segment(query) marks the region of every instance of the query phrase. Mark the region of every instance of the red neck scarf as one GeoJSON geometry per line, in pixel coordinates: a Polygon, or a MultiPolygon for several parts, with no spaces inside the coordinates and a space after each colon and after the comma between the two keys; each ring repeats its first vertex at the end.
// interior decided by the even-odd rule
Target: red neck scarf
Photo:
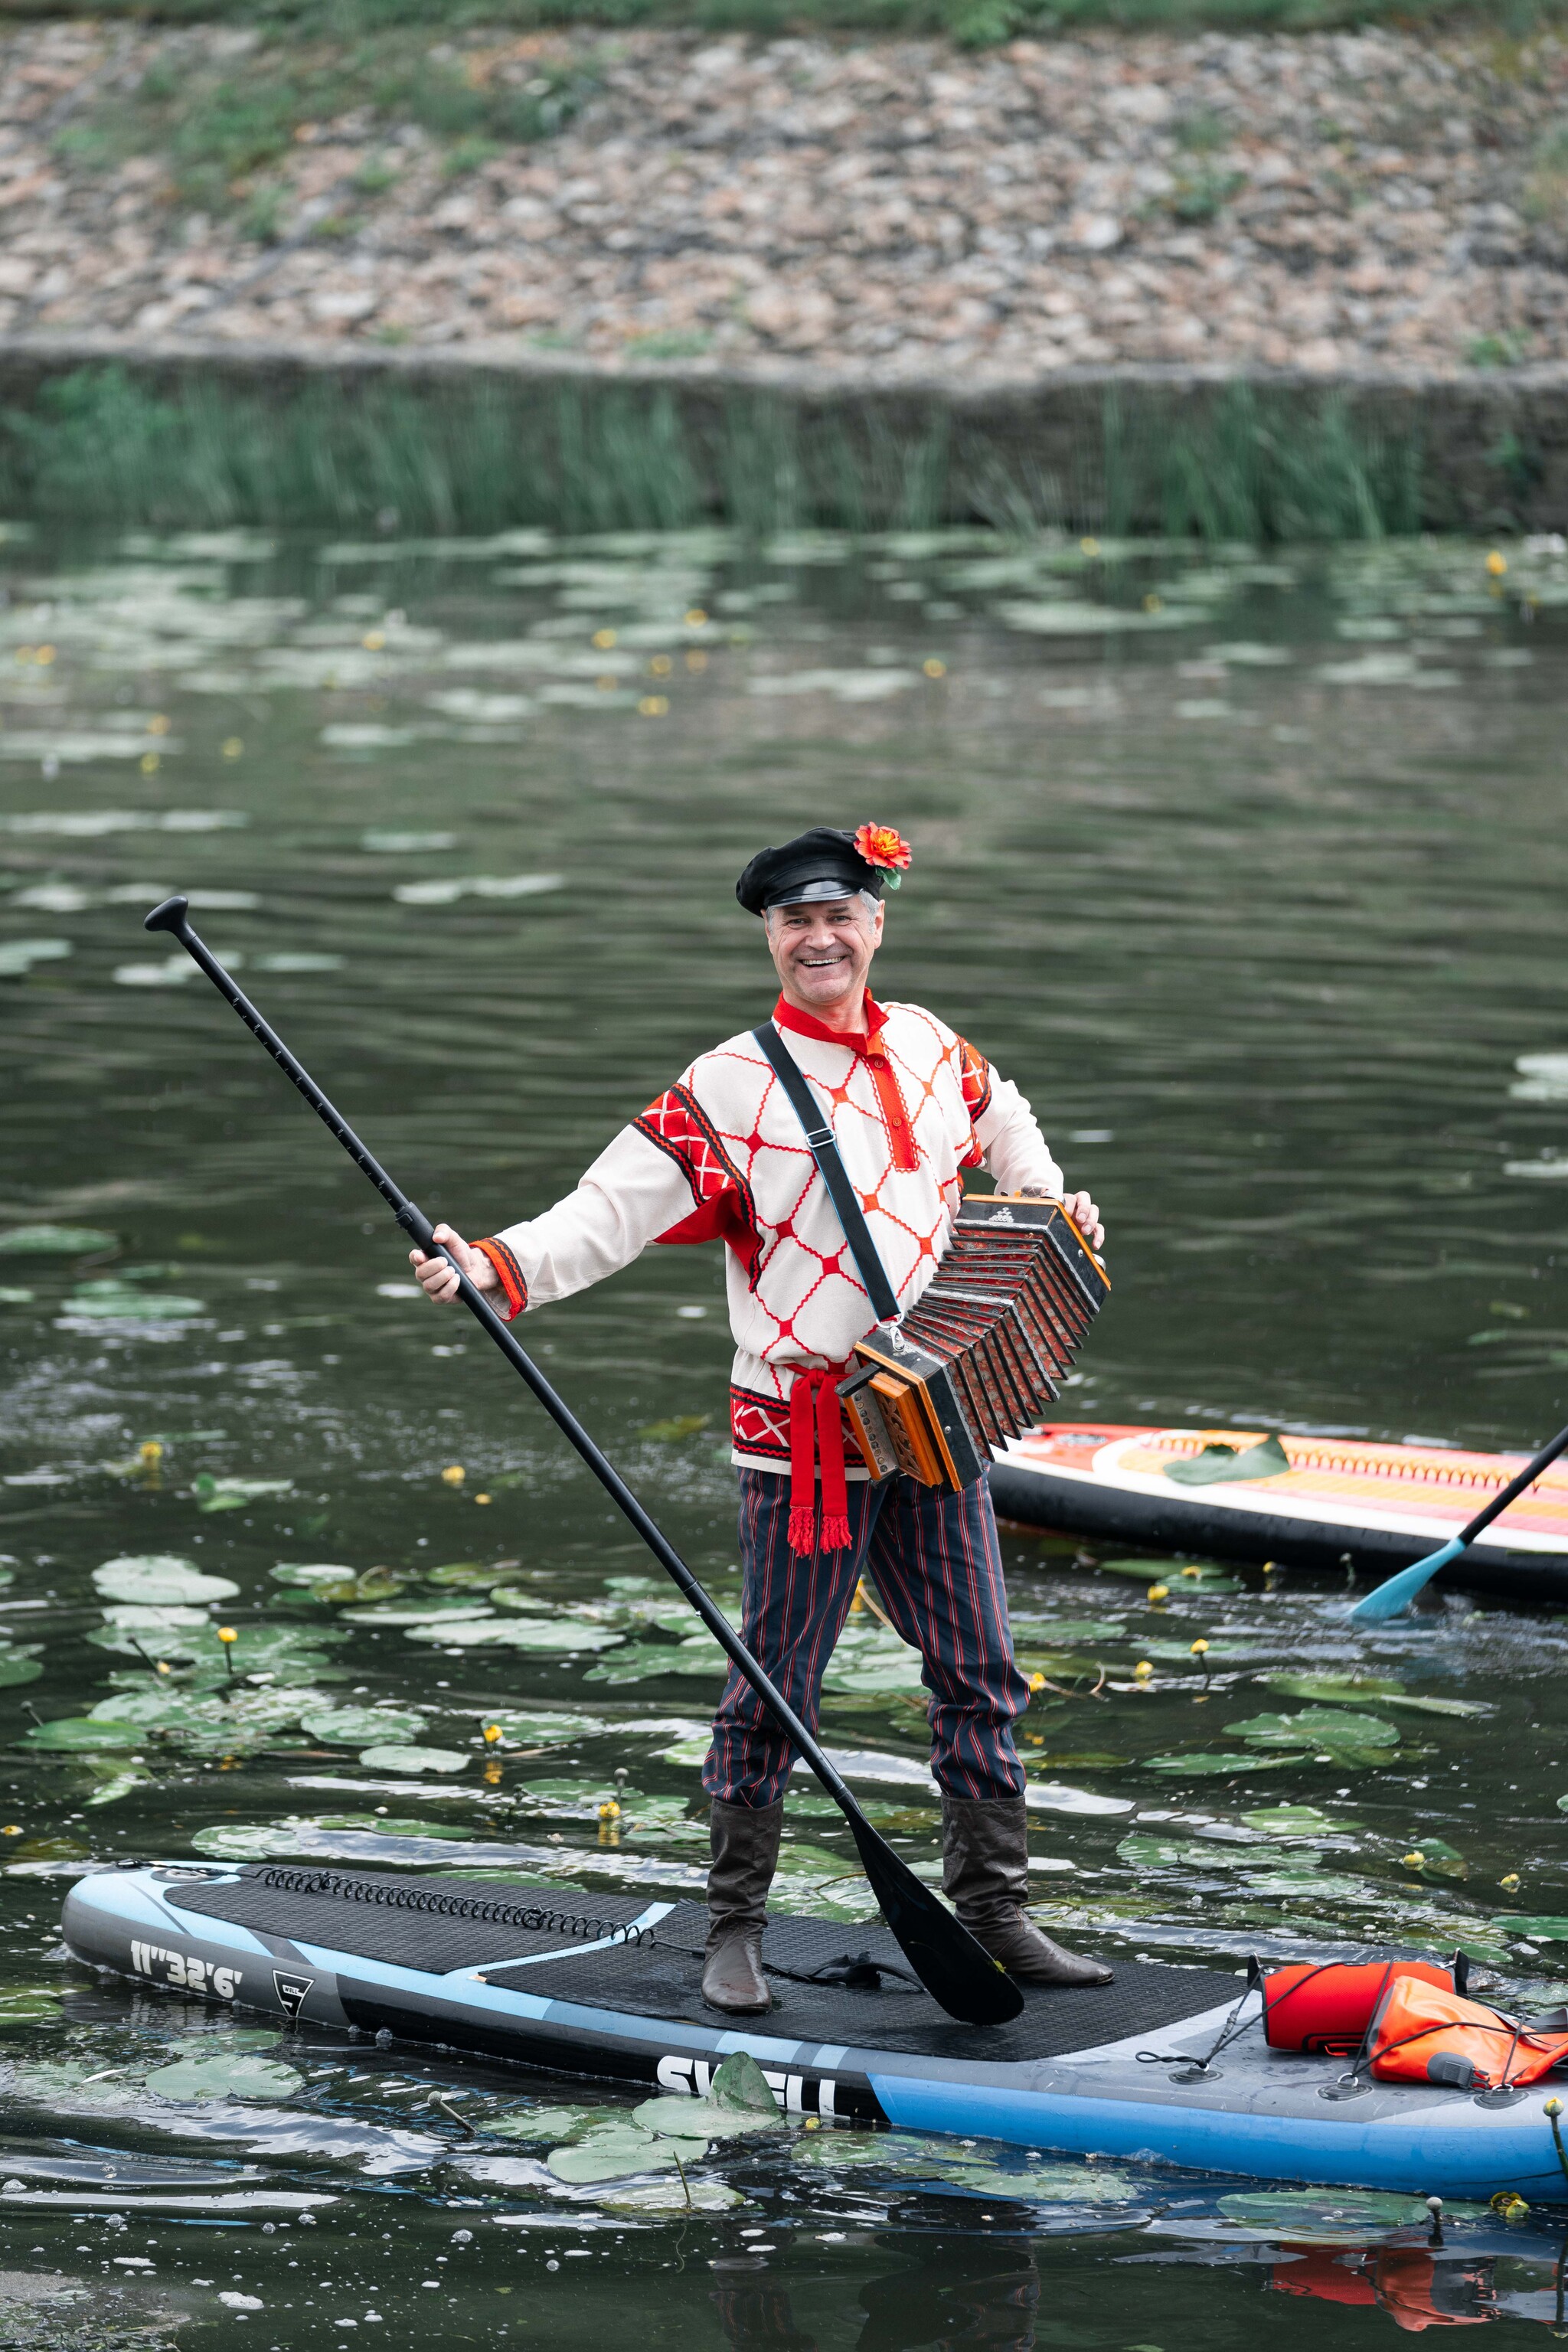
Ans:
{"type": "Polygon", "coordinates": [[[844,1047],[866,1063],[875,1086],[895,1168],[906,1173],[919,1169],[920,1160],[910,1118],[896,1073],[887,1056],[882,1035],[888,1016],[867,991],[864,997],[866,1033],[837,1033],[808,1013],[791,1005],[781,994],[772,1015],[777,1028],[844,1047]]]}

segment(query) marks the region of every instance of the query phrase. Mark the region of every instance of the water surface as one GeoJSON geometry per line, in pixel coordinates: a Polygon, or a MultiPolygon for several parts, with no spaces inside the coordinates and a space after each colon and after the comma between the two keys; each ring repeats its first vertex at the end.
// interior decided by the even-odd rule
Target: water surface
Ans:
{"type": "MultiPolygon", "coordinates": [[[[242,2325],[259,2346],[383,2341],[773,2347],[1198,2347],[1504,2316],[1554,2323],[1561,2213],[1457,2220],[1439,2260],[1405,2207],[1235,2206],[1238,2182],[965,2152],[796,2137],[710,2150],[675,2210],[550,2173],[594,2087],[296,2036],[94,1979],[61,1959],[58,1907],[73,1875],[126,1855],[338,1853],[550,1884],[689,1891],[704,1859],[697,1769],[719,1672],[627,1532],[479,1338],[414,1295],[391,1219],[215,996],[139,919],[172,889],[410,1193],[474,1234],[540,1207],[704,1045],[763,1017],[772,979],[731,884],[751,852],[812,822],[896,822],[916,845],[876,985],[931,1004],[1026,1087],[1068,1174],[1103,1204],[1116,1287],[1068,1401],[1088,1415],[1525,1445],[1551,1433],[1568,1396],[1568,1025],[1562,939],[1567,560],[1553,547],[1399,546],[1313,553],[1002,545],[977,534],[737,546],[719,533],[558,544],[522,531],[487,542],[274,543],[248,534],[5,543],[0,683],[0,1362],[1,1739],[0,2162],[6,2342],[84,2347],[242,2325]],[[230,2095],[193,2100],[147,2078],[190,2056],[234,2063],[230,2095]],[[580,1647],[508,1647],[458,1632],[534,1623],[580,1647]],[[216,1622],[232,1623],[247,1696],[226,1708],[216,1622]],[[466,1604],[447,1643],[409,1615],[466,1604]]],[[[1071,1540],[1007,1539],[1019,1649],[1047,1678],[1025,1727],[1032,1769],[1062,1794],[1034,1818],[1041,1918],[1094,1948],[1188,1960],[1464,1945],[1508,1988],[1568,1991],[1561,1618],[1446,1602],[1415,1623],[1352,1638],[1305,1580],[1181,1580],[1163,1605],[1071,1540]],[[1360,1670],[1479,1711],[1395,1709],[1308,1754],[1277,1676],[1360,1670]]],[[[721,1597],[736,1595],[718,1253],[677,1251],[529,1324],[541,1360],[721,1597]]],[[[857,1615],[825,1717],[835,1745],[912,1759],[921,1725],[909,1659],[857,1615]]],[[[835,1814],[794,1798],[780,1901],[855,1921],[868,1907],[835,1814]]],[[[911,1860],[935,1861],[935,1814],[894,1780],[866,1791],[911,1860]]]]}

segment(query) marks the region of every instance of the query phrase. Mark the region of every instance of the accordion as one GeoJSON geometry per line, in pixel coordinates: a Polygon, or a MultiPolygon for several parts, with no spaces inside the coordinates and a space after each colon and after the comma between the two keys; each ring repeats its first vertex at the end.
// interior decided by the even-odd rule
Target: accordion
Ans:
{"type": "Polygon", "coordinates": [[[998,1194],[966,1199],[935,1277],[905,1317],[878,1324],[856,1348],[857,1366],[837,1384],[858,1448],[873,1480],[902,1472],[921,1483],[957,1491],[977,1481],[990,1463],[992,1448],[1030,1429],[1068,1369],[1110,1286],[1108,1275],[1058,1202],[998,1194]]]}

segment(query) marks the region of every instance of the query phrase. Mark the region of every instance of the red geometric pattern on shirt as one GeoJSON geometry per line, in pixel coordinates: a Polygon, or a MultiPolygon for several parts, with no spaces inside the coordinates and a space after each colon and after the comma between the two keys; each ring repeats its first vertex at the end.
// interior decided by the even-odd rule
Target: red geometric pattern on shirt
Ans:
{"type": "Polygon", "coordinates": [[[631,1124],[681,1169],[697,1211],[710,1213],[700,1227],[689,1223],[676,1230],[681,1240],[707,1239],[719,1235],[732,1243],[747,1242],[748,1271],[753,1282],[759,1269],[757,1249],[760,1235],[752,1188],[730,1158],[713,1125],[686,1083],[670,1087],[631,1124]]]}
{"type": "MultiPolygon", "coordinates": [[[[761,1053],[745,1035],[700,1057],[679,1089],[700,1112],[717,1150],[750,1198],[756,1265],[748,1270],[747,1332],[736,1317],[736,1336],[784,1406],[795,1370],[804,1363],[841,1362],[876,1319],[796,1117],[761,1053]],[[716,1081],[704,1104],[706,1075],[716,1081]]],[[[890,1006],[882,1046],[897,1075],[921,1162],[914,1176],[897,1171],[879,1100],[867,1063],[840,1046],[791,1033],[789,1045],[826,1108],[895,1293],[906,1307],[923,1291],[943,1253],[962,1195],[958,1167],[976,1163],[973,1126],[963,1094],[961,1042],[921,1007],[890,1006]]]]}
{"type": "MultiPolygon", "coordinates": [[[[973,1128],[977,1128],[992,1100],[992,1074],[989,1061],[965,1040],[958,1038],[963,1091],[973,1128]]],[[[984,1156],[976,1136],[972,1142],[972,1155],[965,1160],[965,1165],[979,1165],[984,1156]]]]}
{"type": "MultiPolygon", "coordinates": [[[[735,1452],[777,1464],[781,1469],[788,1469],[791,1459],[790,1405],[731,1381],[730,1393],[731,1439],[735,1452]]],[[[859,1467],[861,1457],[847,1416],[840,1412],[847,1464],[851,1473],[859,1467]]]]}
{"type": "Polygon", "coordinates": [[[788,1406],[732,1383],[730,1391],[731,1439],[736,1451],[789,1466],[791,1452],[788,1406]]]}

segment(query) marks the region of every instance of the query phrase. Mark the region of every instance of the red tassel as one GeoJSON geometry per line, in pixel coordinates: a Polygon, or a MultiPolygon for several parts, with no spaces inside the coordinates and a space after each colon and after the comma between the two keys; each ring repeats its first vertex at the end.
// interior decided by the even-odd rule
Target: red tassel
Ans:
{"type": "Polygon", "coordinates": [[[796,1555],[810,1556],[816,1549],[815,1502],[810,1507],[793,1507],[789,1516],[787,1537],[790,1549],[796,1555]]]}
{"type": "Polygon", "coordinates": [[[811,1555],[817,1549],[816,1517],[817,1463],[820,1459],[822,1513],[821,1549],[827,1551],[849,1549],[851,1543],[840,1412],[834,1374],[825,1368],[797,1371],[791,1392],[791,1508],[787,1533],[791,1550],[797,1555],[811,1555]]]}

